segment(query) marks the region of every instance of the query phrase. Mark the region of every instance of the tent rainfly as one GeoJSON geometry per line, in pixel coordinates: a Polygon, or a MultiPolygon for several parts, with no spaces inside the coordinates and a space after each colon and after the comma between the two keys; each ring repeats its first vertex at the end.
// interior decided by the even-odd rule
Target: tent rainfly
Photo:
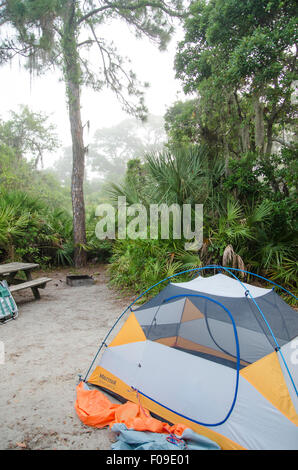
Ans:
{"type": "Polygon", "coordinates": [[[135,310],[130,309],[130,314],[121,329],[108,346],[103,342],[103,355],[96,355],[84,381],[95,385],[122,399],[141,404],[155,415],[171,423],[182,423],[219,444],[222,449],[298,449],[298,399],[297,394],[298,372],[298,313],[284,302],[274,289],[267,289],[243,283],[233,274],[233,278],[221,273],[206,277],[199,276],[189,282],[177,283],[170,282],[159,294],[135,310]]]}

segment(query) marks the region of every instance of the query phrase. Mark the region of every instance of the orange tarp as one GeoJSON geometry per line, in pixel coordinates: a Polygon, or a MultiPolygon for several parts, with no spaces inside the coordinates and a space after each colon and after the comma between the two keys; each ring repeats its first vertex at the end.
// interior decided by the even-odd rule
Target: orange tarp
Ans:
{"type": "Polygon", "coordinates": [[[128,401],[124,404],[113,404],[103,393],[98,390],[88,390],[84,388],[84,384],[82,381],[77,387],[77,398],[75,404],[76,411],[80,419],[84,424],[98,428],[102,428],[108,425],[111,426],[116,423],[124,423],[127,428],[133,429],[139,431],[149,431],[157,433],[172,433],[180,436],[187,427],[182,424],[171,425],[162,422],[152,417],[149,412],[140,405],[128,401]]]}

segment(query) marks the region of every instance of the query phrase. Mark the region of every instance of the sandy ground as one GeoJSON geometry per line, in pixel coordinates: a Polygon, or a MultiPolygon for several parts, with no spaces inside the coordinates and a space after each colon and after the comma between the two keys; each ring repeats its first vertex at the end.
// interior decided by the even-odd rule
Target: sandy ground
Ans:
{"type": "MultiPolygon", "coordinates": [[[[81,272],[95,275],[96,285],[76,288],[66,285],[65,277],[69,270],[45,273],[54,280],[41,291],[41,300],[35,301],[30,289],[14,294],[19,308],[19,319],[0,326],[0,339],[5,345],[5,364],[0,366],[0,449],[109,449],[114,437],[112,432],[107,429],[100,430],[84,426],[78,418],[74,409],[75,391],[79,374],[85,374],[98,347],[115,320],[131,300],[110,289],[107,285],[108,278],[104,266],[95,266],[81,272]]],[[[33,277],[39,277],[40,273],[34,273],[33,277]]]]}

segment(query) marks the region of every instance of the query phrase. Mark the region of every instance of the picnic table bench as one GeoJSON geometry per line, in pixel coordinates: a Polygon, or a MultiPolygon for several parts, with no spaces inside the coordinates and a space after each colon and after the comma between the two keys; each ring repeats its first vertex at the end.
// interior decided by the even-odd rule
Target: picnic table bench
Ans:
{"type": "Polygon", "coordinates": [[[0,279],[5,278],[9,286],[9,288],[12,293],[18,291],[29,288],[31,288],[34,295],[35,299],[40,299],[39,288],[45,288],[47,283],[51,281],[51,278],[43,277],[35,279],[32,279],[32,270],[33,270],[39,267],[39,264],[33,263],[24,263],[14,262],[0,265],[0,279]],[[26,282],[22,279],[17,278],[16,275],[20,272],[24,272],[26,277],[26,282]]]}

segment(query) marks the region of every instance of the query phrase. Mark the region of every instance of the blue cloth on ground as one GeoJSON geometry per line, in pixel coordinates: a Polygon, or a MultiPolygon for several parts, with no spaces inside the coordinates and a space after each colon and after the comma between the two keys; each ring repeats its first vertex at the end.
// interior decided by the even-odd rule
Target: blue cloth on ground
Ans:
{"type": "Polygon", "coordinates": [[[155,433],[147,431],[136,431],[133,429],[128,429],[124,423],[117,423],[112,426],[111,430],[117,434],[117,441],[110,446],[114,450],[194,450],[220,450],[218,444],[207,438],[196,433],[189,428],[185,430],[181,436],[170,434],[155,433]]]}

